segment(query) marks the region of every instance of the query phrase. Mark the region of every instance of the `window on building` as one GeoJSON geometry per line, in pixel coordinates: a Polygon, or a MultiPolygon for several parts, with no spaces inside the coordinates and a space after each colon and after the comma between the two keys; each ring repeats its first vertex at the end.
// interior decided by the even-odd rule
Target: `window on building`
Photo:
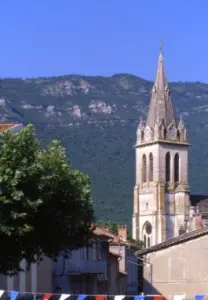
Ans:
{"type": "Polygon", "coordinates": [[[96,248],[97,259],[100,260],[98,259],[102,259],[102,245],[101,241],[97,241],[96,248]]]}
{"type": "Polygon", "coordinates": [[[146,235],[144,235],[144,247],[145,249],[147,245],[146,242],[146,235]]]}
{"type": "Polygon", "coordinates": [[[68,258],[71,259],[72,259],[72,251],[69,251],[68,254],[68,258]]]}
{"type": "Polygon", "coordinates": [[[150,235],[152,232],[152,226],[148,221],[145,226],[145,230],[148,235],[150,235]]]}
{"type": "Polygon", "coordinates": [[[89,260],[90,248],[89,246],[85,246],[87,247],[83,247],[81,250],[81,258],[84,260],[89,260]]]}
{"type": "Polygon", "coordinates": [[[146,248],[151,246],[151,242],[152,230],[152,226],[148,221],[144,224],[143,231],[144,243],[144,247],[146,248]]]}
{"type": "Polygon", "coordinates": [[[179,182],[179,155],[177,152],[174,157],[174,180],[175,182],[179,182]]]}
{"type": "Polygon", "coordinates": [[[143,182],[146,182],[147,180],[147,168],[146,155],[144,154],[142,158],[142,168],[143,182]]]}
{"type": "Polygon", "coordinates": [[[150,153],[149,158],[149,181],[153,181],[153,157],[152,153],[150,153]]]}
{"type": "Polygon", "coordinates": [[[170,180],[170,154],[169,151],[166,155],[166,162],[164,163],[166,163],[165,167],[166,173],[165,172],[166,178],[166,182],[169,182],[170,180]]]}

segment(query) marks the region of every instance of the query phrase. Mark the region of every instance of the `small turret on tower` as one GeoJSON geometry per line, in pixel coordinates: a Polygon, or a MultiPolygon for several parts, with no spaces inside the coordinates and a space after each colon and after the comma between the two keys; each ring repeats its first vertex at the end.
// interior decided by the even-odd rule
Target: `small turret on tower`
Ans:
{"type": "Polygon", "coordinates": [[[180,142],[187,142],[187,135],[185,126],[183,120],[182,115],[180,115],[180,120],[178,124],[178,134],[180,142]]]}

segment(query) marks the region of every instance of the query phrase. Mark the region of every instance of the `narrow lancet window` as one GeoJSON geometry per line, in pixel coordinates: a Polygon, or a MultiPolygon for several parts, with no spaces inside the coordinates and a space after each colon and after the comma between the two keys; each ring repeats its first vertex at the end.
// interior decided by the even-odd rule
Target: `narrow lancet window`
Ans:
{"type": "Polygon", "coordinates": [[[144,153],[142,160],[142,170],[143,182],[146,182],[147,180],[147,167],[146,156],[144,153]]]}
{"type": "Polygon", "coordinates": [[[144,235],[144,248],[148,247],[147,246],[146,239],[146,235],[144,235]]]}
{"type": "Polygon", "coordinates": [[[174,157],[174,180],[175,182],[179,182],[179,155],[177,152],[174,157]]]}
{"type": "Polygon", "coordinates": [[[166,174],[165,172],[166,178],[166,182],[169,182],[170,180],[170,154],[169,151],[166,155],[166,160],[165,164],[166,163],[165,168],[166,174]]]}
{"type": "Polygon", "coordinates": [[[149,158],[149,181],[153,181],[153,157],[152,153],[150,153],[149,158]]]}

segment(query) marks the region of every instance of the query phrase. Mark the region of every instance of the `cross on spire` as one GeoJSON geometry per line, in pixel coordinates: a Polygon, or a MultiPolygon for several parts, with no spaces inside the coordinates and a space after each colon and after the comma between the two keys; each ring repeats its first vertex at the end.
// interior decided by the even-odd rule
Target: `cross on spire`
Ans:
{"type": "Polygon", "coordinates": [[[163,52],[163,44],[164,44],[162,40],[160,42],[160,52],[163,52]]]}

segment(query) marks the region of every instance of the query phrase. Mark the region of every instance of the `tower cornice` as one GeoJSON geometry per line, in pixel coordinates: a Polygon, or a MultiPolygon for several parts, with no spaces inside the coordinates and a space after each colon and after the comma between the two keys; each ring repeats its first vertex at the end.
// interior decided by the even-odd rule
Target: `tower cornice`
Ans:
{"type": "Polygon", "coordinates": [[[153,141],[141,143],[138,144],[138,143],[133,146],[136,148],[140,148],[145,147],[150,145],[159,144],[163,144],[176,145],[188,147],[191,145],[189,143],[177,141],[161,140],[156,140],[158,141],[153,141]]]}

